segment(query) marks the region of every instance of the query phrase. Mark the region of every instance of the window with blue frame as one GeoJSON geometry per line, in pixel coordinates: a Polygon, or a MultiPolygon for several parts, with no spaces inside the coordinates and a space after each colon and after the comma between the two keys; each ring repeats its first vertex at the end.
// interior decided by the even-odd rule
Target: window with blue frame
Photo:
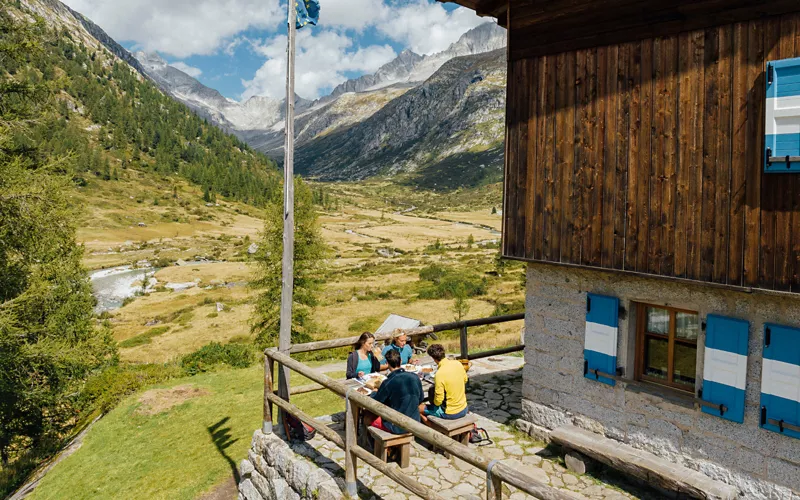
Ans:
{"type": "Polygon", "coordinates": [[[787,173],[800,172],[800,57],[769,62],[766,69],[767,77],[765,144],[765,160],[764,171],[768,173],[787,173]]]}

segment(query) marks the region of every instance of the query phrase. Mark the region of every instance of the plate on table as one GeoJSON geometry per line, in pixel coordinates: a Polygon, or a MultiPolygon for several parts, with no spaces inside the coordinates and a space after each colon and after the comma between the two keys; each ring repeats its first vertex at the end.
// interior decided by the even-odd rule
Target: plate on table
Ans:
{"type": "Polygon", "coordinates": [[[354,391],[356,392],[363,395],[368,396],[373,392],[372,390],[366,387],[362,386],[363,387],[359,387],[354,391]]]}
{"type": "Polygon", "coordinates": [[[381,384],[386,378],[385,376],[379,373],[372,373],[364,375],[364,386],[372,390],[377,390],[381,384]]]}
{"type": "Polygon", "coordinates": [[[420,367],[418,365],[410,364],[405,364],[401,366],[406,372],[413,373],[417,373],[420,371],[420,367]]]}
{"type": "Polygon", "coordinates": [[[433,375],[436,373],[436,367],[432,365],[424,365],[419,367],[419,371],[424,375],[424,374],[433,375]]]}

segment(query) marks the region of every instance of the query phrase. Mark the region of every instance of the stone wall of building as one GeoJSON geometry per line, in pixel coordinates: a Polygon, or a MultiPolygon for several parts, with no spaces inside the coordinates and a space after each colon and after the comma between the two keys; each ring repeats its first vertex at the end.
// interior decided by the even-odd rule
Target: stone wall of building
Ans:
{"type": "MultiPolygon", "coordinates": [[[[570,423],[621,441],[735,486],[745,498],[800,500],[800,441],[759,428],[763,323],[770,322],[800,327],[800,297],[783,294],[738,291],[712,286],[546,264],[530,264],[527,274],[526,325],[522,428],[546,430],[570,423]],[[702,320],[709,313],[745,319],[751,323],[744,425],[703,413],[687,400],[639,383],[617,383],[614,387],[583,378],[583,355],[587,292],[619,297],[623,311],[619,324],[618,365],[624,367],[626,376],[634,374],[635,338],[635,301],[698,311],[702,320]]],[[[698,343],[697,377],[701,380],[704,335],[702,331],[698,343]]]]}
{"type": "MultiPolygon", "coordinates": [[[[345,498],[342,491],[330,473],[313,462],[304,458],[301,450],[296,450],[275,434],[265,435],[258,429],[253,436],[247,459],[242,461],[240,465],[239,500],[337,500],[345,498]]],[[[302,443],[294,446],[301,447],[308,446],[302,443]]]]}

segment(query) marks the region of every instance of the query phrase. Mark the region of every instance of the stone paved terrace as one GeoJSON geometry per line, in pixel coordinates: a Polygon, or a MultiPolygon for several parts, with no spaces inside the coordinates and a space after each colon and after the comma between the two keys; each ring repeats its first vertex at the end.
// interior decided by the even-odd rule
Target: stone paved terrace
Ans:
{"type": "MultiPolygon", "coordinates": [[[[509,355],[473,361],[468,388],[468,399],[471,411],[478,417],[478,426],[487,430],[494,443],[478,448],[487,458],[496,459],[510,466],[518,468],[537,480],[571,493],[576,498],[619,500],[634,498],[658,499],[662,497],[655,491],[635,484],[613,471],[602,469],[579,476],[567,470],[558,452],[516,430],[513,425],[521,410],[522,358],[509,355]]],[[[486,498],[486,473],[457,458],[446,459],[443,455],[433,453],[418,443],[414,443],[411,453],[411,462],[407,472],[421,483],[437,491],[445,498],[476,500],[486,498]]],[[[344,489],[344,451],[318,435],[308,443],[293,445],[293,449],[327,471],[344,489]]],[[[360,498],[367,499],[403,500],[416,497],[376,470],[361,462],[358,473],[360,498]]],[[[343,414],[321,417],[343,435],[343,414]]],[[[505,491],[504,497],[513,500],[533,498],[512,488],[505,491]]]]}

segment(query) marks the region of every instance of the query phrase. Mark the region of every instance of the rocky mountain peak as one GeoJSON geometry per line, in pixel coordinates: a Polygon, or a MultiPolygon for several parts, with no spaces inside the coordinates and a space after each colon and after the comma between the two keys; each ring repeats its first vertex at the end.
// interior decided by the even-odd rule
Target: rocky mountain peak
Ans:
{"type": "Polygon", "coordinates": [[[134,55],[139,62],[148,70],[155,70],[162,71],[167,69],[168,64],[158,53],[154,52],[149,53],[142,51],[137,51],[134,55]]]}

